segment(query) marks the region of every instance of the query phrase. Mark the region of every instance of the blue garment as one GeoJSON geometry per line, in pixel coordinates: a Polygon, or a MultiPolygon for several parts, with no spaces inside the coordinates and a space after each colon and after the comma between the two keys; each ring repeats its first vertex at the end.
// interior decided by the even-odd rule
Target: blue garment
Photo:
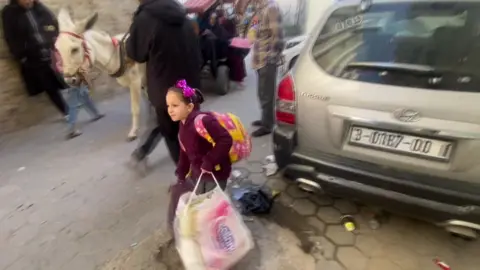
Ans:
{"type": "Polygon", "coordinates": [[[209,9],[211,10],[207,10],[205,13],[197,15],[197,22],[199,27],[200,33],[201,35],[206,29],[210,29],[211,27],[210,22],[210,18],[212,14],[215,10],[213,9],[209,9]]]}
{"type": "Polygon", "coordinates": [[[100,117],[100,114],[97,109],[93,101],[90,97],[88,89],[86,86],[81,86],[79,87],[73,87],[67,90],[68,92],[67,102],[69,107],[68,125],[70,131],[74,130],[77,119],[78,112],[79,108],[79,104],[94,118],[100,117]]]}

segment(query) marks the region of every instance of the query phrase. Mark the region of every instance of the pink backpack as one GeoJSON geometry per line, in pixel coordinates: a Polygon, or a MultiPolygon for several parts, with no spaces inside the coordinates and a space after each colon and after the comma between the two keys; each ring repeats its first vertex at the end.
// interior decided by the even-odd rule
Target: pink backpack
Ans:
{"type": "MultiPolygon", "coordinates": [[[[228,131],[232,138],[233,142],[229,155],[232,164],[241,160],[246,159],[250,156],[252,148],[251,138],[244,126],[240,120],[236,115],[229,113],[222,114],[215,112],[211,112],[210,114],[215,117],[224,128],[228,131]]],[[[209,134],[205,127],[203,123],[203,118],[207,114],[199,114],[194,121],[195,128],[198,134],[215,146],[215,143],[209,134]]]]}

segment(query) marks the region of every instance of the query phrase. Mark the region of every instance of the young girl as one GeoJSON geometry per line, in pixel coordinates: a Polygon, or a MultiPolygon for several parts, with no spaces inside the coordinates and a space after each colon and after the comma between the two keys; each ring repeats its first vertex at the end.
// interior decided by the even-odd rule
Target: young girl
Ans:
{"type": "Polygon", "coordinates": [[[190,176],[193,180],[197,180],[201,173],[204,172],[199,188],[198,193],[204,193],[214,189],[216,185],[211,176],[213,174],[218,181],[222,189],[225,189],[231,170],[232,165],[230,161],[229,152],[232,145],[232,137],[225,128],[220,125],[216,118],[209,113],[200,111],[196,105],[202,102],[203,98],[198,90],[189,87],[184,80],[179,82],[167,92],[166,100],[169,114],[173,121],[180,121],[179,138],[181,147],[180,158],[177,167],[176,173],[179,181],[184,181],[188,173],[191,172],[190,176]],[[202,119],[205,128],[215,143],[215,146],[199,135],[195,128],[194,122],[195,118],[202,114],[204,115],[202,119]]]}

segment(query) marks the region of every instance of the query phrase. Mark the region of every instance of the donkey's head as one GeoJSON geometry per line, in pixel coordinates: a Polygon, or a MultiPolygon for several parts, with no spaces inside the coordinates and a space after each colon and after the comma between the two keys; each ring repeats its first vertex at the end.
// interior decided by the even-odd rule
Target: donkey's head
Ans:
{"type": "Polygon", "coordinates": [[[88,30],[91,29],[98,19],[98,14],[94,13],[86,18],[77,21],[73,21],[67,8],[62,8],[59,13],[58,18],[60,32],[55,45],[61,58],[63,70],[65,76],[72,76],[84,65],[85,61],[91,61],[89,53],[89,49],[84,37],[84,33],[88,30]]]}

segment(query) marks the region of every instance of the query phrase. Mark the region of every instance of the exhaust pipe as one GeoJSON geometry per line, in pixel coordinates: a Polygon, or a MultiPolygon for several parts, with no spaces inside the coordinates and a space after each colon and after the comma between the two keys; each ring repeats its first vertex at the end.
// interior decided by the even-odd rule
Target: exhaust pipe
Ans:
{"type": "Polygon", "coordinates": [[[309,179],[303,178],[297,178],[295,181],[298,185],[299,188],[307,192],[312,193],[319,192],[323,193],[323,189],[322,189],[321,185],[314,181],[309,179]]]}
{"type": "Polygon", "coordinates": [[[438,224],[438,225],[442,227],[448,232],[452,234],[458,235],[465,238],[470,239],[477,239],[479,235],[478,236],[478,232],[480,232],[480,224],[478,224],[470,222],[458,220],[448,220],[448,221],[438,224]]]}

